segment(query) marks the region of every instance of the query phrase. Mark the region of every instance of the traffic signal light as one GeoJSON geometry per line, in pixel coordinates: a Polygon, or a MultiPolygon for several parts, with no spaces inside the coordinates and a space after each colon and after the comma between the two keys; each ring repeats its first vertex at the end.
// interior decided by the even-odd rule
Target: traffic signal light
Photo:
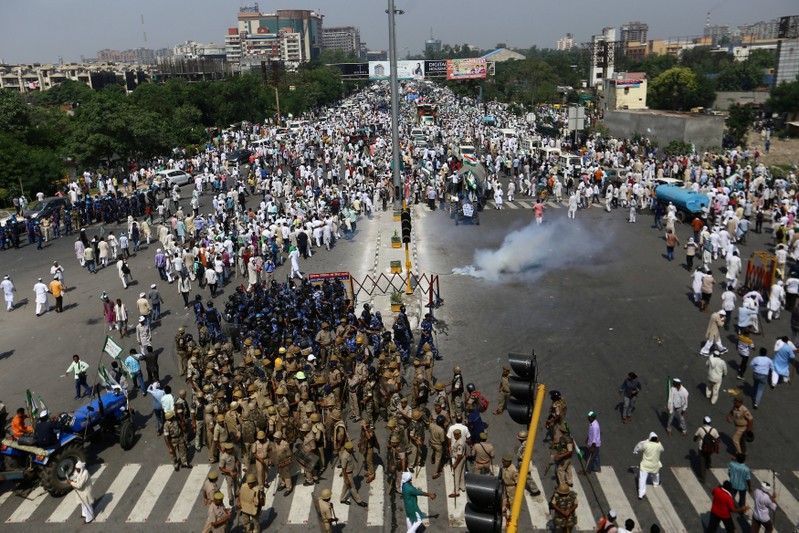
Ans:
{"type": "Polygon", "coordinates": [[[409,210],[406,209],[401,212],[401,216],[402,242],[405,243],[411,243],[411,215],[409,210]]]}
{"type": "Polygon", "coordinates": [[[533,412],[537,378],[537,369],[534,351],[531,355],[516,353],[508,353],[509,366],[515,375],[509,377],[509,386],[512,399],[508,400],[506,407],[511,419],[522,425],[529,425],[533,412]]]}
{"type": "Polygon", "coordinates": [[[482,475],[466,473],[465,478],[467,501],[464,515],[468,533],[500,533],[502,529],[502,492],[503,488],[501,479],[496,476],[482,475]]]}

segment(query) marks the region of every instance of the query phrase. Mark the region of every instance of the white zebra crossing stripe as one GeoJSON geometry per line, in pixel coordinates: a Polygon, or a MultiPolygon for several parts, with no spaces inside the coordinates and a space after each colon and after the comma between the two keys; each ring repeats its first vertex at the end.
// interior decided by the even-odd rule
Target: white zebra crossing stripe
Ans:
{"type": "MultiPolygon", "coordinates": [[[[331,475],[333,475],[333,482],[331,490],[332,492],[332,497],[331,501],[340,502],[340,497],[344,484],[343,476],[340,475],[340,469],[331,467],[331,475]]],[[[339,519],[338,524],[347,523],[348,519],[350,506],[342,504],[337,505],[336,517],[339,519]]],[[[354,501],[350,495],[350,502],[354,501]]]]}
{"type": "Polygon", "coordinates": [[[96,522],[106,522],[120,501],[141,467],[141,464],[126,464],[122,469],[106,492],[95,505],[96,514],[95,519],[96,522]]]}
{"type": "Polygon", "coordinates": [[[453,473],[453,469],[445,467],[442,473],[445,481],[447,505],[448,523],[451,528],[460,528],[465,527],[465,512],[466,496],[465,492],[455,492],[455,487],[453,473]],[[450,498],[449,495],[456,493],[458,498],[450,498]]]}
{"type": "Polygon", "coordinates": [[[369,485],[369,497],[367,501],[369,505],[367,509],[367,527],[372,526],[383,526],[385,489],[384,484],[384,474],[382,465],[375,465],[375,477],[369,485]]]}
{"type": "Polygon", "coordinates": [[[693,471],[690,467],[672,467],[671,470],[683,490],[687,496],[697,514],[701,516],[702,522],[706,527],[712,502],[705,489],[696,477],[693,471]]]}
{"type": "Polygon", "coordinates": [[[652,486],[647,488],[646,497],[652,507],[661,527],[666,531],[673,533],[685,533],[686,530],[681,521],[678,514],[671,503],[663,490],[663,486],[652,486]]]}
{"type": "MultiPolygon", "coordinates": [[[[126,521],[130,523],[141,523],[146,522],[157,501],[164,489],[174,470],[172,465],[166,464],[158,467],[152,477],[148,482],[126,521]]],[[[199,465],[193,468],[201,468],[199,465]]]]}
{"type": "Polygon", "coordinates": [[[313,500],[314,486],[305,486],[300,483],[295,487],[287,520],[287,524],[308,524],[311,509],[313,506],[313,500]]]}
{"type": "Polygon", "coordinates": [[[515,205],[512,201],[508,201],[503,204],[511,209],[519,209],[519,206],[515,205]]]}
{"type": "Polygon", "coordinates": [[[619,523],[622,524],[628,518],[633,520],[636,524],[640,524],[639,520],[637,519],[617,477],[613,468],[609,466],[602,466],[602,471],[595,474],[608,502],[610,507],[616,511],[619,518],[619,523]]]}
{"type": "Polygon", "coordinates": [[[546,529],[546,526],[550,519],[549,507],[543,492],[543,487],[540,477],[536,468],[531,465],[528,475],[531,476],[536,485],[543,493],[535,497],[531,496],[525,489],[525,498],[529,512],[533,529],[546,529]]]}
{"type": "Polygon", "coordinates": [[[799,523],[799,503],[787,489],[784,484],[780,481],[779,477],[773,478],[772,470],[753,470],[752,473],[760,482],[767,482],[772,484],[777,495],[778,509],[781,509],[788,518],[791,525],[799,523]]]}
{"type": "MultiPolygon", "coordinates": [[[[262,515],[262,519],[266,519],[268,520],[271,514],[275,513],[274,506],[276,492],[278,481],[276,475],[271,481],[266,489],[265,494],[265,511],[262,515]]],[[[267,482],[269,482],[268,476],[269,474],[267,472],[267,482]]]]}
{"type": "MultiPolygon", "coordinates": [[[[67,494],[62,499],[59,505],[46,521],[48,523],[63,523],[67,521],[80,506],[80,505],[76,497],[72,494],[67,494]]],[[[92,472],[90,471],[92,482],[95,483],[105,470],[106,466],[105,464],[100,464],[96,471],[92,472]]]]}
{"type": "MultiPolygon", "coordinates": [[[[413,483],[415,487],[424,492],[428,492],[426,467],[421,465],[418,477],[413,480],[413,483]]],[[[425,497],[417,499],[418,506],[423,514],[428,515],[429,513],[429,499],[425,497]]],[[[392,484],[388,489],[389,491],[394,490],[394,485],[392,484]]]]}
{"type": "Polygon", "coordinates": [[[185,522],[192,510],[200,492],[205,479],[212,466],[206,463],[205,465],[196,465],[192,468],[186,481],[183,486],[179,495],[174,504],[166,521],[169,523],[180,522],[185,522]]]}
{"type": "Polygon", "coordinates": [[[45,499],[47,497],[47,493],[42,487],[36,487],[23,501],[6,521],[6,523],[18,523],[27,521],[33,513],[45,499]]]}
{"type": "Polygon", "coordinates": [[[2,490],[4,491],[0,493],[0,507],[9,499],[12,494],[13,493],[11,488],[9,487],[4,487],[2,490]]]}
{"type": "Polygon", "coordinates": [[[577,518],[577,531],[593,531],[597,522],[591,511],[591,506],[579,478],[573,466],[570,467],[573,483],[573,491],[577,494],[578,500],[578,506],[576,510],[577,518]]]}

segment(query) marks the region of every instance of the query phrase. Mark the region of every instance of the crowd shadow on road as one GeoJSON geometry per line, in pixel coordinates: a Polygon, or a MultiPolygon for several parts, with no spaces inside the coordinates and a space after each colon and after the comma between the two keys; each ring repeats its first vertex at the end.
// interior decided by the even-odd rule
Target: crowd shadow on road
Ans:
{"type": "Polygon", "coordinates": [[[15,351],[16,350],[12,349],[0,353],[0,360],[6,359],[11,357],[15,352],[15,351]]]}

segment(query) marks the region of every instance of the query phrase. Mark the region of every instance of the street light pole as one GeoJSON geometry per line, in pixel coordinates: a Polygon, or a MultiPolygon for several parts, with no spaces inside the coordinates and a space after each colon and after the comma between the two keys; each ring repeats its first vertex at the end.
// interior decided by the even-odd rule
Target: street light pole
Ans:
{"type": "Polygon", "coordinates": [[[399,206],[401,201],[401,192],[402,186],[400,170],[401,162],[400,157],[399,134],[398,128],[399,118],[399,96],[397,66],[397,58],[395,24],[395,15],[404,13],[395,9],[394,0],[388,0],[389,42],[390,77],[391,99],[391,121],[392,143],[392,169],[394,189],[394,206],[396,210],[399,206]]]}

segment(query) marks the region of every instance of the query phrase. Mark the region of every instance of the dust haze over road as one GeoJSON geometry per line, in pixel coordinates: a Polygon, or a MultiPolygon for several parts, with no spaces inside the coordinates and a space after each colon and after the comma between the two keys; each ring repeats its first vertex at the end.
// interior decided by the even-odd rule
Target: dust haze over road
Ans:
{"type": "Polygon", "coordinates": [[[477,249],[474,254],[473,264],[462,267],[454,268],[452,273],[464,275],[493,282],[501,282],[504,276],[520,274],[528,279],[534,279],[560,268],[591,263],[591,258],[602,249],[609,236],[598,235],[584,227],[581,222],[561,218],[554,221],[538,225],[533,222],[506,235],[499,249],[477,249]]]}

